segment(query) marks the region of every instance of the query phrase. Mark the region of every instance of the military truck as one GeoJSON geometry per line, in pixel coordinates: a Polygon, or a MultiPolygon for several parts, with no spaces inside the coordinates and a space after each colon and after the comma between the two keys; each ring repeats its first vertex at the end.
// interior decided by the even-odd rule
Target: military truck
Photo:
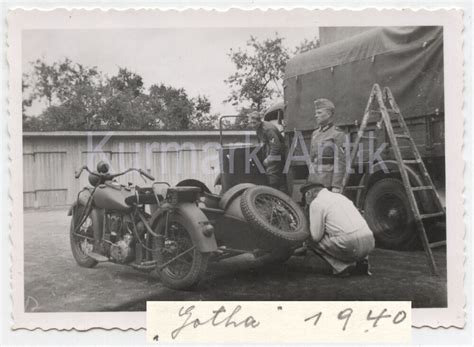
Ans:
{"type": "MultiPolygon", "coordinates": [[[[372,86],[377,83],[383,87],[389,87],[393,93],[430,175],[442,197],[445,184],[443,51],[443,27],[378,27],[296,56],[287,62],[284,79],[284,101],[268,109],[264,116],[266,120],[282,124],[290,161],[289,170],[286,176],[289,193],[294,201],[301,202],[299,189],[307,180],[309,170],[303,147],[310,148],[311,135],[316,126],[314,116],[314,100],[320,98],[330,99],[336,105],[335,124],[347,133],[352,143],[357,133],[372,86]],[[290,159],[299,156],[299,161],[290,159]]],[[[364,189],[345,193],[363,213],[375,235],[378,246],[395,249],[410,249],[418,245],[418,235],[400,174],[390,146],[386,146],[381,155],[383,161],[369,163],[369,143],[363,144],[358,169],[349,178],[349,185],[365,185],[364,189]]],[[[229,170],[230,147],[223,147],[223,168],[220,180],[223,192],[238,183],[249,182],[264,184],[264,174],[251,162],[250,171],[244,171],[245,163],[244,152],[249,152],[249,146],[231,148],[235,165],[229,170]]],[[[417,192],[416,196],[423,211],[428,214],[434,208],[430,192],[417,192]]],[[[414,185],[422,181],[416,166],[407,165],[409,175],[414,185]]],[[[383,130],[374,133],[375,138],[373,146],[389,142],[383,130]]],[[[401,147],[404,157],[410,158],[409,147],[401,147]]],[[[375,130],[376,125],[373,121],[368,127],[375,130]]],[[[439,225],[443,221],[431,221],[439,225]]]]}

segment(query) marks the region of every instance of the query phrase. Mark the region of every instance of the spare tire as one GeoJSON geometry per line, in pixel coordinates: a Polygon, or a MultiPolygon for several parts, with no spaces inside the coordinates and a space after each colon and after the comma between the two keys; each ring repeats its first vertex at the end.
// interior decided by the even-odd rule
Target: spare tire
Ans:
{"type": "Polygon", "coordinates": [[[308,223],[302,209],[286,194],[273,188],[265,186],[255,186],[246,190],[241,197],[241,210],[247,221],[252,227],[270,242],[278,244],[284,243],[288,245],[298,244],[305,240],[309,237],[308,223]]]}

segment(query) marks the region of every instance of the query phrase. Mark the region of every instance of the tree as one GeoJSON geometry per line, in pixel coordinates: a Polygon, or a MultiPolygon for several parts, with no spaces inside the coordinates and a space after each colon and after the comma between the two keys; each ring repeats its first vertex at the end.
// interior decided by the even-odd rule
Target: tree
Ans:
{"type": "Polygon", "coordinates": [[[121,93],[131,93],[132,96],[135,97],[139,96],[143,90],[143,82],[142,77],[132,72],[131,72],[124,68],[119,68],[118,74],[109,79],[109,85],[112,90],[112,95],[116,92],[121,93]]]}
{"type": "Polygon", "coordinates": [[[188,97],[184,89],[182,88],[178,89],[162,84],[158,85],[152,85],[149,90],[149,93],[151,112],[154,118],[160,123],[161,123],[163,128],[171,130],[182,129],[188,129],[190,124],[190,118],[194,110],[194,103],[188,97]]]}
{"type": "MultiPolygon", "coordinates": [[[[235,51],[232,49],[228,55],[234,64],[237,71],[230,76],[225,82],[230,86],[231,90],[230,96],[225,101],[235,106],[239,105],[239,114],[246,113],[250,110],[262,111],[267,106],[268,102],[276,97],[282,97],[282,92],[281,85],[287,60],[290,59],[289,50],[283,46],[283,39],[276,33],[275,37],[270,39],[266,39],[260,42],[256,37],[251,36],[246,45],[248,50],[239,49],[235,51]]],[[[293,54],[300,54],[319,47],[319,41],[316,37],[311,40],[304,39],[293,51],[293,54]]],[[[244,126],[245,121],[237,119],[235,123],[240,127],[244,126]]]]}
{"type": "Polygon", "coordinates": [[[193,99],[194,107],[194,112],[191,118],[191,122],[190,127],[192,129],[215,129],[217,123],[219,118],[219,114],[210,114],[211,106],[209,99],[205,96],[198,95],[198,98],[193,99]]]}
{"type": "Polygon", "coordinates": [[[118,73],[110,78],[102,75],[95,67],[90,68],[66,59],[51,65],[39,60],[32,63],[33,67],[32,72],[23,77],[23,118],[25,130],[96,130],[101,129],[120,130],[181,129],[214,129],[219,115],[210,115],[211,105],[208,98],[200,95],[191,99],[183,88],[176,88],[162,84],[154,84],[146,91],[141,76],[124,68],[119,68],[118,73]],[[26,109],[32,105],[33,100],[46,103],[45,108],[39,116],[33,117],[26,116],[26,109]]]}
{"type": "Polygon", "coordinates": [[[295,48],[293,52],[294,55],[301,54],[306,52],[317,48],[320,46],[320,42],[318,38],[316,37],[312,40],[304,39],[304,41],[303,41],[296,47],[295,48]]]}
{"type": "Polygon", "coordinates": [[[281,96],[282,92],[280,86],[280,82],[283,76],[285,64],[289,57],[288,49],[283,46],[283,39],[276,34],[275,38],[267,39],[260,42],[252,35],[246,44],[250,51],[244,51],[240,48],[236,51],[231,50],[229,56],[236,67],[237,71],[224,81],[232,88],[229,98],[225,101],[237,106],[240,103],[246,103],[251,108],[258,111],[262,111],[265,107],[267,101],[275,96],[281,96]]]}
{"type": "Polygon", "coordinates": [[[23,121],[26,121],[28,117],[26,114],[26,109],[32,106],[32,104],[33,100],[31,96],[27,94],[27,91],[29,87],[27,80],[27,76],[23,75],[22,82],[22,113],[23,121]]]}
{"type": "Polygon", "coordinates": [[[102,107],[97,110],[96,117],[101,123],[103,128],[110,129],[129,129],[138,130],[154,128],[155,125],[149,111],[149,100],[148,95],[144,94],[143,80],[141,76],[124,68],[119,68],[117,75],[106,79],[104,86],[100,92],[103,98],[102,107]]]}
{"type": "Polygon", "coordinates": [[[30,92],[28,97],[25,89],[24,94],[24,100],[29,100],[31,106],[31,101],[46,102],[46,108],[39,117],[33,121],[32,117],[28,117],[25,127],[35,127],[31,130],[65,130],[71,127],[75,129],[89,129],[94,127],[94,119],[101,104],[101,96],[102,80],[101,76],[95,67],[89,68],[66,59],[49,65],[39,59],[32,63],[33,71],[30,75],[26,75],[23,83],[30,92]]]}

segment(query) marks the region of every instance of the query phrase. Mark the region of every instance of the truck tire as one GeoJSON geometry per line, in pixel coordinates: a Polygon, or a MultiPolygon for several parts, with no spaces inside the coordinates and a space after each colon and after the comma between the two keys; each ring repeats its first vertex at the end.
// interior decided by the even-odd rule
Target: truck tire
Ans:
{"type": "Polygon", "coordinates": [[[394,178],[385,178],[376,182],[368,191],[364,204],[364,216],[371,230],[373,231],[377,246],[388,249],[403,250],[412,250],[419,247],[419,240],[418,233],[405,189],[401,180],[394,178]]]}
{"type": "Polygon", "coordinates": [[[302,209],[287,195],[273,188],[265,186],[255,186],[246,190],[241,197],[241,209],[244,216],[249,224],[266,239],[273,244],[290,246],[301,243],[309,237],[308,223],[302,209]]]}

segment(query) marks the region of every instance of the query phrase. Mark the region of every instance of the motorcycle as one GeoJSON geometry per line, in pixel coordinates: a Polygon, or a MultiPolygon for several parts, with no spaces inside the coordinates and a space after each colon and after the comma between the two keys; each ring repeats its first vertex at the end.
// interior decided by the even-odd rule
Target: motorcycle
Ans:
{"type": "Polygon", "coordinates": [[[85,170],[89,175],[90,187],[86,187],[79,192],[76,200],[72,205],[68,213],[71,217],[70,234],[70,242],[73,255],[78,265],[89,268],[96,266],[100,262],[108,261],[130,266],[138,270],[149,272],[158,276],[165,285],[177,289],[190,289],[197,285],[205,274],[209,258],[218,249],[214,233],[214,228],[197,204],[200,192],[199,188],[186,186],[172,187],[167,182],[155,182],[149,187],[143,187],[119,184],[115,179],[131,172],[137,172],[142,178],[154,181],[153,177],[141,169],[133,168],[114,174],[109,173],[109,166],[103,162],[99,162],[96,171],[92,171],[85,165],[75,174],[77,180],[85,170]]]}

